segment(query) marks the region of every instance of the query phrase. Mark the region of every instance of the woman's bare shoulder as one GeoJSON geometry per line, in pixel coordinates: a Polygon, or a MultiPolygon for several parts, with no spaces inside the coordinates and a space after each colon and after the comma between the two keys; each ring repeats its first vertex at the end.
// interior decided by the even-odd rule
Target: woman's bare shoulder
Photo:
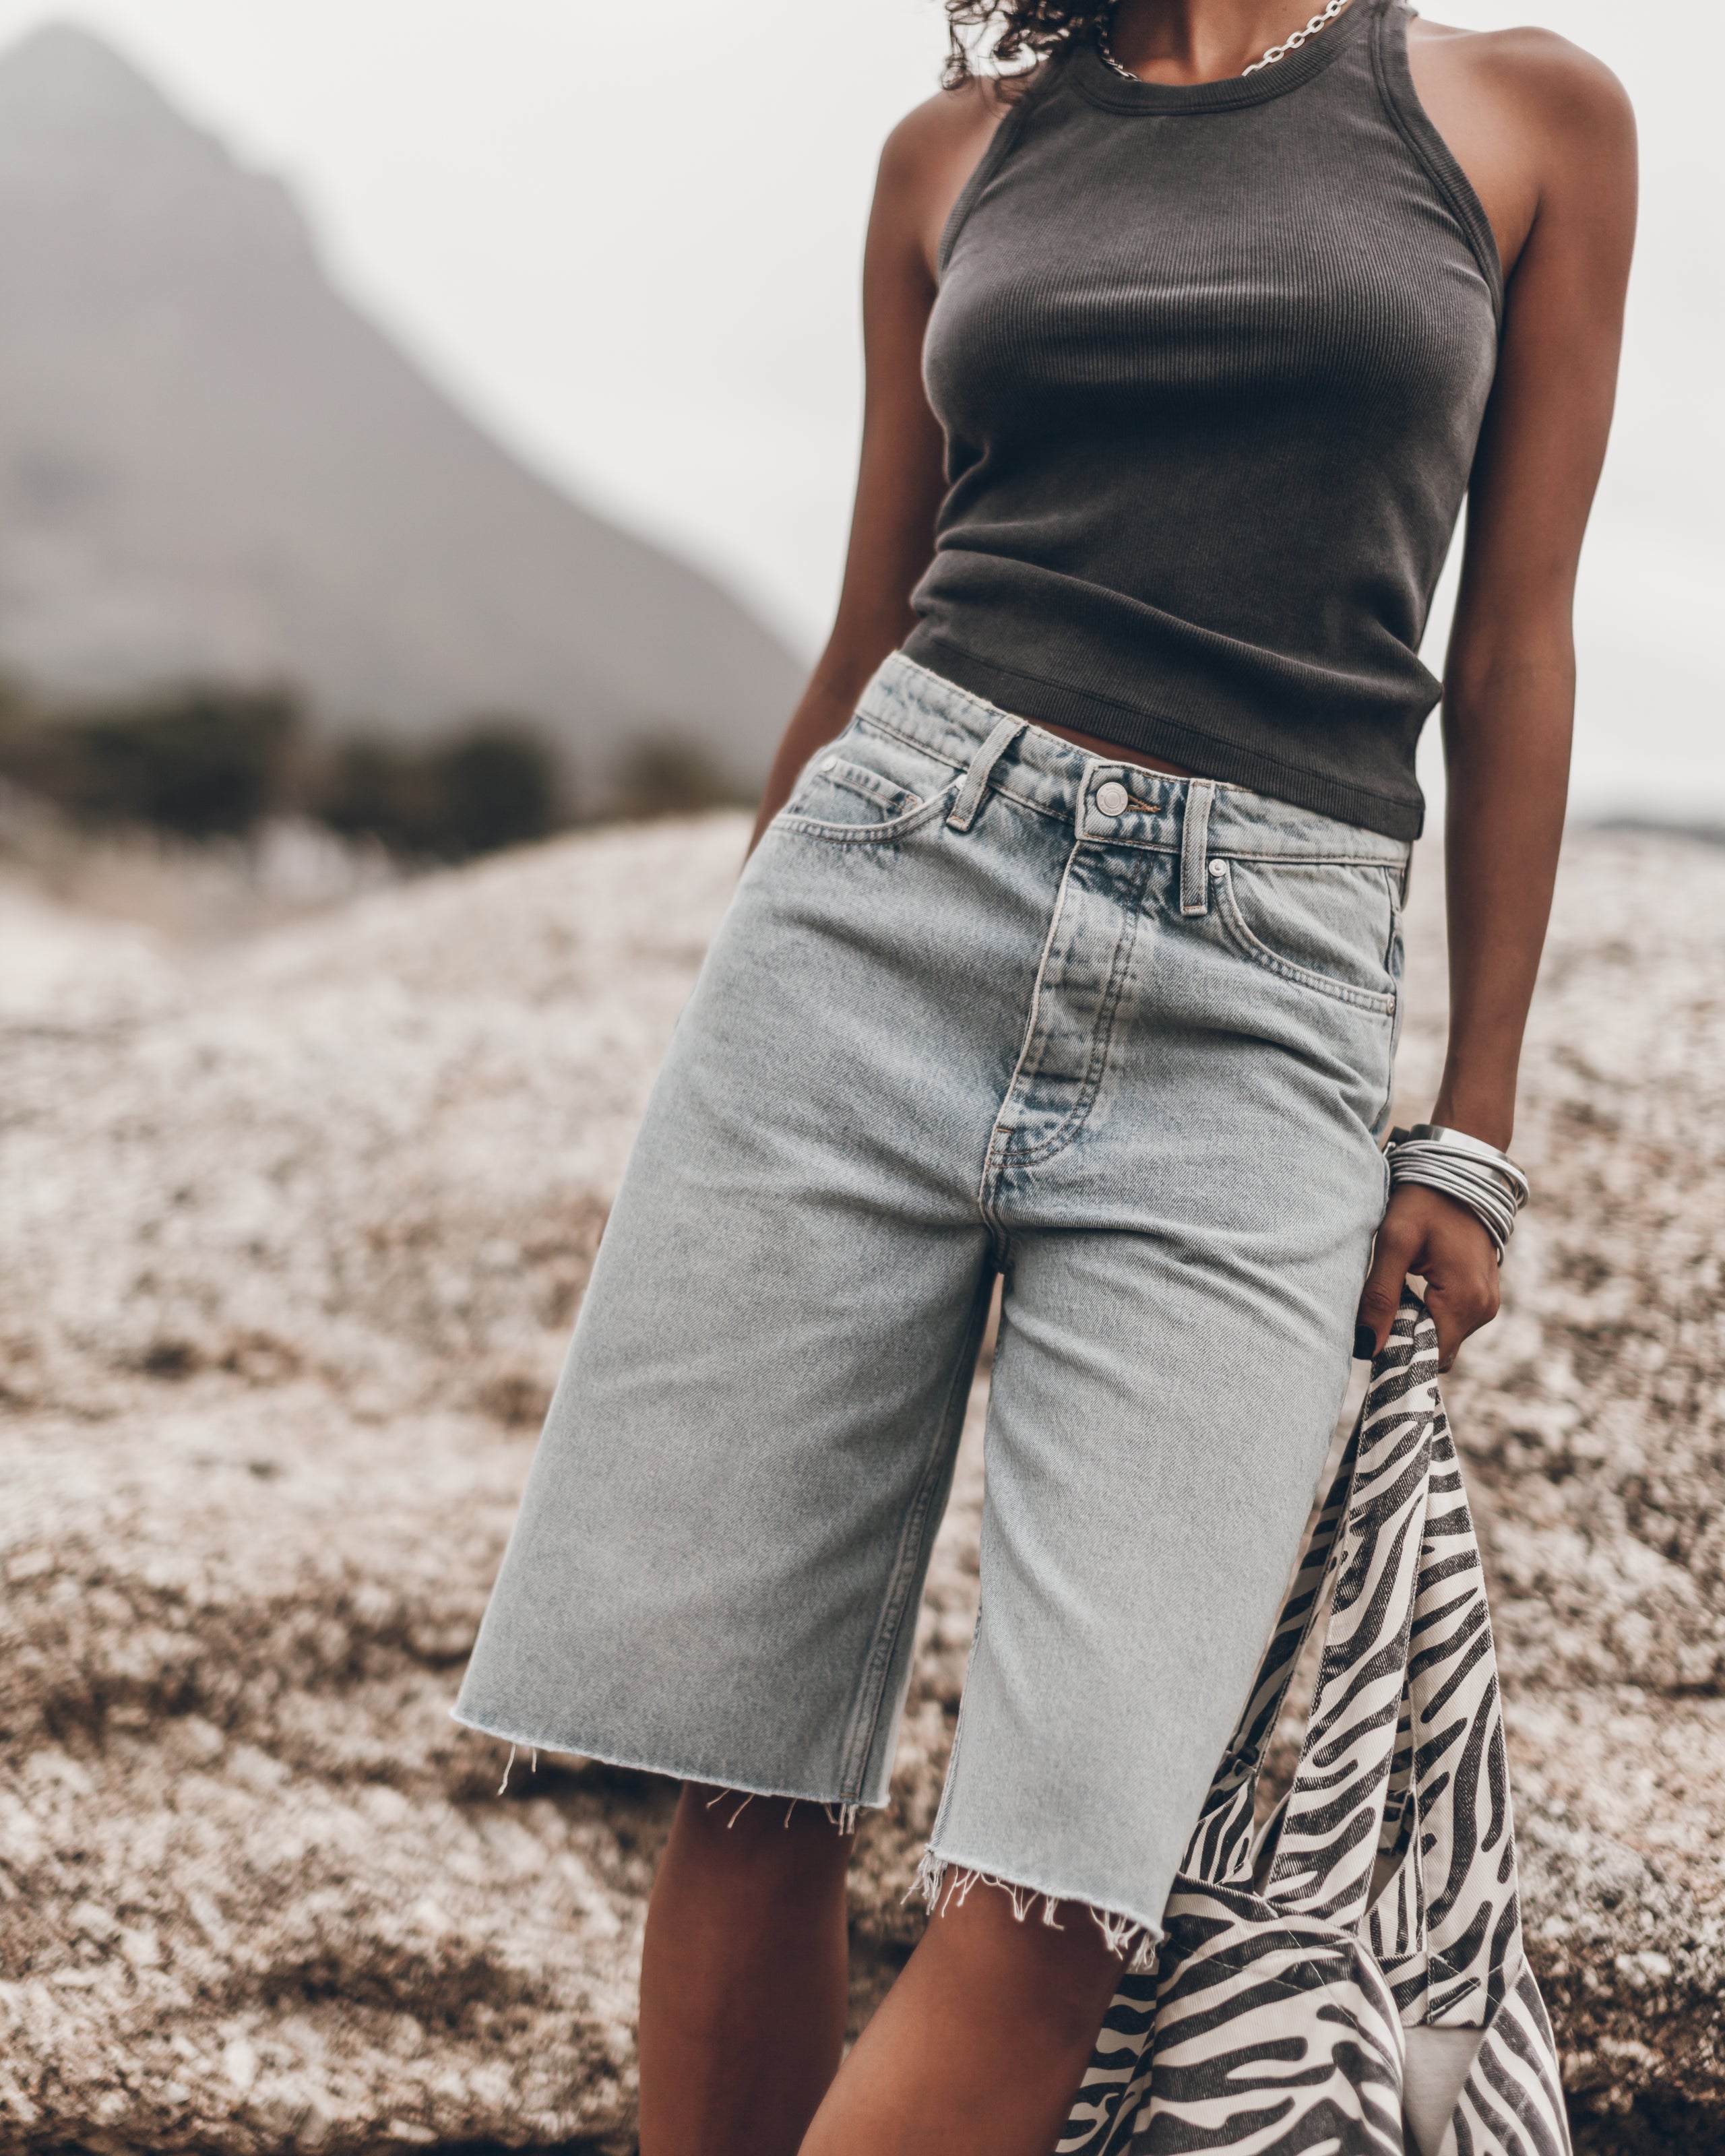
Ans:
{"type": "Polygon", "coordinates": [[[940,238],[953,206],[1000,124],[1029,85],[1022,76],[1008,90],[988,79],[972,78],[954,90],[944,90],[911,110],[891,131],[882,151],[876,192],[876,216],[911,241],[928,276],[934,277],[940,238]]]}
{"type": "Polygon", "coordinates": [[[1590,218],[1627,208],[1632,224],[1635,181],[1635,127],[1629,100],[1616,76],[1599,59],[1557,33],[1536,27],[1476,32],[1418,20],[1410,28],[1409,55],[1420,100],[1475,187],[1493,227],[1506,277],[1515,269],[1537,221],[1567,223],[1566,211],[1590,218]]]}
{"type": "Polygon", "coordinates": [[[988,79],[972,77],[954,90],[942,90],[911,109],[889,133],[882,154],[882,172],[908,177],[943,171],[955,160],[978,156],[1012,106],[1013,97],[988,79]]]}
{"type": "Polygon", "coordinates": [[[1420,16],[1412,26],[1411,37],[1433,57],[1464,73],[1482,95],[1512,100],[1543,126],[1589,134],[1632,126],[1631,106],[1622,82],[1602,60],[1553,30],[1532,25],[1481,31],[1430,22],[1420,16]]]}

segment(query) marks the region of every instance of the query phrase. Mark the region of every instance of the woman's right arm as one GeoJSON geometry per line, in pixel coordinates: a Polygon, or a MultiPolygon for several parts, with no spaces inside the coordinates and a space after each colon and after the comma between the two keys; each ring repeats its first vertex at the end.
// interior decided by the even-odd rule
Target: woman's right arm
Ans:
{"type": "Polygon", "coordinates": [[[864,261],[864,336],[866,385],[860,471],[840,598],[834,629],[777,752],[751,840],[751,850],[788,798],[798,773],[814,750],[845,730],[866,681],[915,624],[909,596],[932,557],[935,517],[944,491],[944,442],[923,388],[922,343],[936,290],[936,254],[947,217],[1004,110],[983,85],[973,83],[930,100],[896,126],[882,151],[864,261]]]}

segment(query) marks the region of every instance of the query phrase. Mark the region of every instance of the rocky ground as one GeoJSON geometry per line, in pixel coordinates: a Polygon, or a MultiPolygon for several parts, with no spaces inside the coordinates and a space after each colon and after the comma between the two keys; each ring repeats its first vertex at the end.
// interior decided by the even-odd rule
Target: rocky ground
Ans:
{"type": "MultiPolygon", "coordinates": [[[[726,817],[586,835],[458,873],[361,895],[333,911],[197,952],[0,879],[0,2150],[357,2152],[389,2146],[631,2147],[631,1995],[644,1896],[668,1810],[654,1785],[571,1762],[520,1761],[500,1798],[505,1751],[448,1722],[451,1699],[644,1090],[734,875],[742,827],[726,817]]],[[[1450,1391],[1488,1544],[1511,1715],[1530,1928],[1587,2148],[1725,2150],[1725,851],[1672,838],[1586,834],[1571,842],[1527,1061],[1520,1152],[1539,1194],[1514,1247],[1503,1320],[1471,1349],[1450,1391]]],[[[909,1948],[920,1920],[901,1900],[937,1794],[973,1613],[980,1388],[959,1486],[936,1561],[892,1809],[865,1830],[854,1897],[860,2015],[909,1948]]],[[[1435,865],[1420,863],[1403,1077],[1409,1110],[1423,1111],[1440,1052],[1443,991],[1435,865]]]]}

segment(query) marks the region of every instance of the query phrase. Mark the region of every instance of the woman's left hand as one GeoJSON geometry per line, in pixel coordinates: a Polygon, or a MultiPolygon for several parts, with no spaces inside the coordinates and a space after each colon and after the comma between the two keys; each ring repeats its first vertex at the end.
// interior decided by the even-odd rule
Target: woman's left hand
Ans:
{"type": "Polygon", "coordinates": [[[1354,1354],[1363,1360],[1380,1352],[1387,1341],[1408,1274],[1421,1276],[1440,1344],[1440,1371],[1449,1372],[1465,1339],[1495,1318],[1500,1306],[1499,1262],[1491,1237],[1476,1214],[1461,1203],[1422,1184],[1404,1183],[1394,1188],[1376,1240],[1373,1257],[1358,1310],[1354,1354]]]}

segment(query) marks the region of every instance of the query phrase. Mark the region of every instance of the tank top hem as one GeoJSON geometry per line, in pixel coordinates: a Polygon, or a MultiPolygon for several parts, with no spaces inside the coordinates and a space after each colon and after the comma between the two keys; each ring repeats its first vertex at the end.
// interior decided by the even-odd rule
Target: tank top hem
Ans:
{"type": "Polygon", "coordinates": [[[1183,720],[1101,696],[968,651],[924,624],[919,625],[900,648],[904,656],[937,676],[1019,718],[1089,733],[1131,752],[1183,764],[1198,777],[1235,785],[1392,839],[1413,841],[1423,834],[1424,797],[1389,796],[1346,783],[1183,720]]]}

